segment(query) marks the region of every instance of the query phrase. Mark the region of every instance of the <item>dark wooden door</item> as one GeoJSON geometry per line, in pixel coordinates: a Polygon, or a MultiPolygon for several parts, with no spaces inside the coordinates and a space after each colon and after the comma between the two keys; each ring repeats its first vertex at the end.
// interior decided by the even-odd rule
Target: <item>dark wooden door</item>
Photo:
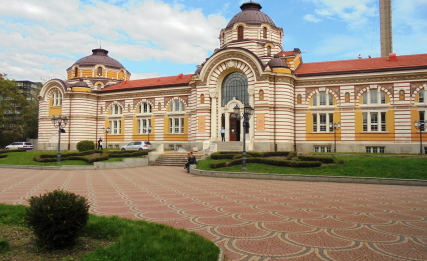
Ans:
{"type": "Polygon", "coordinates": [[[230,129],[229,131],[230,141],[239,141],[240,139],[240,120],[234,118],[230,118],[230,129]]]}

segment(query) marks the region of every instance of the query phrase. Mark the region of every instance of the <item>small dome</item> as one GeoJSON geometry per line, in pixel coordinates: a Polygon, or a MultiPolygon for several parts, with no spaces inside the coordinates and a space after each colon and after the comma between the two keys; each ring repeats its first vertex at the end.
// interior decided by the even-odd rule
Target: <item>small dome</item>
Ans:
{"type": "Polygon", "coordinates": [[[88,84],[81,79],[80,80],[72,85],[70,86],[73,87],[82,87],[89,88],[88,84]]]}
{"type": "Polygon", "coordinates": [[[280,67],[285,68],[289,68],[285,61],[282,59],[278,57],[280,56],[276,54],[275,56],[274,54],[274,58],[273,58],[269,61],[267,65],[271,68],[276,68],[280,67]]]}
{"type": "Polygon", "coordinates": [[[227,26],[226,29],[233,27],[235,23],[241,22],[245,22],[243,23],[250,24],[261,25],[262,23],[266,23],[274,27],[276,27],[274,22],[273,21],[269,16],[259,10],[263,8],[262,7],[261,5],[255,2],[251,1],[250,1],[241,5],[241,7],[240,7],[242,11],[234,16],[230,21],[227,26]]]}
{"type": "Polygon", "coordinates": [[[94,49],[92,50],[93,54],[82,58],[77,61],[71,67],[75,65],[84,66],[94,66],[98,64],[101,64],[107,67],[120,69],[125,67],[124,66],[116,60],[108,56],[108,51],[104,49],[98,49],[94,49]]]}

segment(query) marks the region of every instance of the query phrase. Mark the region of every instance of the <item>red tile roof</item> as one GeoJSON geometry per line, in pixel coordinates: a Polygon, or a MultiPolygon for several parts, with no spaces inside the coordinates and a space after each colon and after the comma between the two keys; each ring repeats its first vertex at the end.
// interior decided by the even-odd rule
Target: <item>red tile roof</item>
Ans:
{"type": "Polygon", "coordinates": [[[297,76],[325,75],[347,73],[366,72],[383,71],[387,71],[403,69],[408,69],[420,67],[425,67],[427,70],[427,54],[417,54],[415,55],[408,55],[396,56],[397,61],[389,61],[389,57],[370,58],[324,62],[304,63],[300,65],[296,72],[297,76]]]}
{"type": "Polygon", "coordinates": [[[167,87],[188,85],[192,78],[192,74],[185,74],[187,75],[179,74],[181,75],[173,76],[163,77],[144,79],[125,81],[112,86],[107,87],[101,90],[101,92],[120,91],[125,91],[129,90],[155,88],[167,87]]]}
{"type": "Polygon", "coordinates": [[[295,54],[295,51],[283,51],[279,53],[279,57],[290,56],[291,56],[295,54]]]}

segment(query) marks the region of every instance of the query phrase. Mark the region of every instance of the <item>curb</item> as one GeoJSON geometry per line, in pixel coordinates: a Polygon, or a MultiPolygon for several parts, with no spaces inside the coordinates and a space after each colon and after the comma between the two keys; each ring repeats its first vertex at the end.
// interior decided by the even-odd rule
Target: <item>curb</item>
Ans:
{"type": "Polygon", "coordinates": [[[219,245],[214,242],[216,246],[220,249],[219,258],[218,256],[218,261],[223,261],[224,259],[224,253],[221,247],[218,246],[219,245]]]}
{"type": "Polygon", "coordinates": [[[366,184],[387,185],[394,185],[417,186],[427,186],[427,180],[409,179],[376,178],[366,177],[356,177],[334,176],[314,176],[310,175],[288,174],[271,174],[259,173],[237,172],[209,171],[190,168],[190,173],[195,175],[212,177],[225,178],[253,179],[272,180],[297,181],[320,182],[352,183],[366,184]]]}

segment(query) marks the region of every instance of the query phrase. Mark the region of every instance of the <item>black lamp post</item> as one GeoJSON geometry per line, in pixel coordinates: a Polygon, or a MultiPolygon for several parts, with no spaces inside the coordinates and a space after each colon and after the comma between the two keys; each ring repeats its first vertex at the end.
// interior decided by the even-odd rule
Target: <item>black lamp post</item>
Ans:
{"type": "MultiPolygon", "coordinates": [[[[243,143],[242,162],[242,170],[246,170],[246,131],[249,126],[249,120],[251,116],[254,112],[254,110],[249,104],[245,104],[244,106],[243,119],[243,143]]],[[[236,103],[236,105],[233,109],[234,111],[234,115],[232,115],[236,118],[241,118],[240,115],[240,108],[236,103]]]]}
{"type": "Polygon", "coordinates": [[[418,128],[420,132],[420,154],[424,154],[422,152],[422,131],[425,130],[425,126],[427,126],[427,119],[425,122],[421,121],[416,121],[415,120],[414,125],[417,130],[418,128]]]}
{"type": "Polygon", "coordinates": [[[329,127],[332,128],[333,128],[334,132],[334,153],[336,153],[336,135],[337,129],[338,131],[341,127],[341,123],[339,122],[337,123],[329,123],[329,127]]]}
{"type": "Polygon", "coordinates": [[[110,128],[109,126],[106,130],[104,127],[100,129],[105,133],[106,145],[106,147],[104,148],[108,149],[108,138],[107,134],[110,133],[110,128]]]}
{"type": "Polygon", "coordinates": [[[148,141],[149,143],[149,139],[152,128],[153,130],[152,126],[149,126],[148,129],[148,141]]]}
{"type": "Polygon", "coordinates": [[[63,119],[61,116],[55,117],[54,115],[51,119],[52,123],[53,123],[54,127],[58,127],[58,135],[59,133],[58,140],[58,147],[57,160],[57,164],[61,164],[60,143],[61,137],[61,133],[65,133],[65,130],[63,129],[66,125],[68,122],[68,118],[65,116],[63,119]]]}

